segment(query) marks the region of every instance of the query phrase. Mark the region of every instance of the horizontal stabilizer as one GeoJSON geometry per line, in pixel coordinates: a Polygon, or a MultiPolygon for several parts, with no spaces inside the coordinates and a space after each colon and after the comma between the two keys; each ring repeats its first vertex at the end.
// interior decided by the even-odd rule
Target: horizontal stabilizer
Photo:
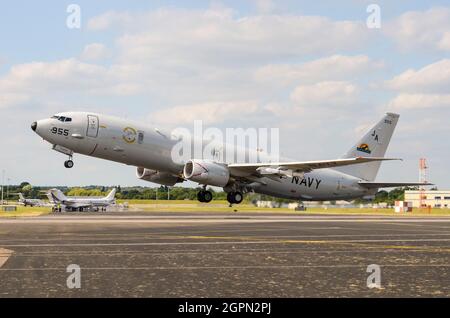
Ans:
{"type": "Polygon", "coordinates": [[[432,183],[422,182],[372,182],[363,181],[359,182],[360,185],[369,189],[378,188],[398,187],[415,186],[429,186],[433,185],[432,183]]]}

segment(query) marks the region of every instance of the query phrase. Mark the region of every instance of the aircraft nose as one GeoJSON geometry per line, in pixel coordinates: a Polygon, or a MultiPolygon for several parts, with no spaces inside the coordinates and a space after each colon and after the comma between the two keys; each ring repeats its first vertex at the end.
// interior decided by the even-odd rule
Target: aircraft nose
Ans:
{"type": "Polygon", "coordinates": [[[34,131],[36,131],[37,126],[37,122],[33,122],[31,125],[31,129],[34,131]]]}

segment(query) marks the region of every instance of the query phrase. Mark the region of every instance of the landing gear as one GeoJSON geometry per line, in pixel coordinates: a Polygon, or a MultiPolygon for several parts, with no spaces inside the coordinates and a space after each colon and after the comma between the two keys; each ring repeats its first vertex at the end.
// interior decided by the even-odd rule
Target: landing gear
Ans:
{"type": "Polygon", "coordinates": [[[64,164],[65,168],[72,168],[74,166],[74,162],[72,160],[72,156],[69,156],[69,160],[65,161],[64,164]]]}
{"type": "Polygon", "coordinates": [[[202,202],[203,203],[208,203],[212,201],[213,197],[212,192],[207,190],[200,190],[197,195],[198,201],[202,202]]]}
{"type": "Polygon", "coordinates": [[[74,166],[74,162],[72,160],[68,160],[64,162],[65,169],[66,168],[72,168],[74,166]]]}
{"type": "Polygon", "coordinates": [[[227,195],[227,201],[231,204],[240,204],[243,200],[243,195],[241,192],[237,191],[235,192],[229,192],[227,195]]]}

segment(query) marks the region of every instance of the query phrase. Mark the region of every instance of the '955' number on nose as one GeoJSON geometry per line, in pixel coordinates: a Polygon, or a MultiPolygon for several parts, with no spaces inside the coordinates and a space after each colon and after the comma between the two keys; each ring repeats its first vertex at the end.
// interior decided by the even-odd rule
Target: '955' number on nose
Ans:
{"type": "Polygon", "coordinates": [[[70,130],[61,128],[53,127],[52,126],[51,133],[59,135],[67,136],[69,135],[69,131],[70,130]]]}

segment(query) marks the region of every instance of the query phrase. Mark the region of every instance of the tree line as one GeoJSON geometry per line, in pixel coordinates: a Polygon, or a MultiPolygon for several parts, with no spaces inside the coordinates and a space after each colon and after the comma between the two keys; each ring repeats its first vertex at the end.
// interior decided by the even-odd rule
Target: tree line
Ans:
{"type": "MultiPolygon", "coordinates": [[[[117,188],[116,199],[123,200],[196,200],[200,187],[195,188],[173,187],[159,186],[161,187],[121,187],[120,184],[117,188]]],[[[4,186],[4,196],[5,200],[17,200],[17,193],[22,192],[26,198],[42,198],[46,199],[45,192],[52,187],[34,186],[27,182],[23,182],[19,185],[9,185],[7,192],[4,186]]],[[[69,196],[104,196],[114,187],[94,186],[88,186],[84,187],[56,187],[69,196]]],[[[377,203],[386,203],[393,206],[395,200],[404,200],[404,194],[405,190],[418,190],[414,187],[403,187],[397,188],[390,191],[382,190],[378,192],[372,202],[377,203]]],[[[272,196],[250,193],[245,196],[246,203],[257,200],[270,201],[274,201],[278,203],[283,203],[298,202],[298,201],[272,197],[272,196]]],[[[214,199],[219,200],[226,200],[226,193],[222,191],[217,191],[210,189],[213,193],[214,199]]],[[[358,199],[354,201],[356,204],[368,202],[366,200],[358,199]]]]}

